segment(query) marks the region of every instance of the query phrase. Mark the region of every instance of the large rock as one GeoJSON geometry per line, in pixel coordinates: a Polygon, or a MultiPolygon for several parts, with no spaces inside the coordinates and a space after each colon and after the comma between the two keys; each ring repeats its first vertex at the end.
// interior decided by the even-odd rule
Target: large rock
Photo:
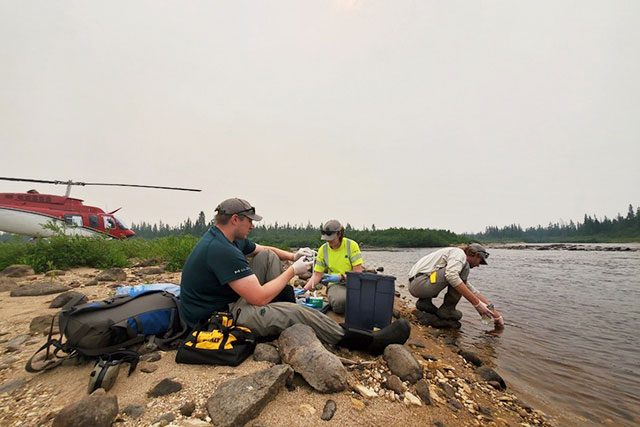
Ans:
{"type": "Polygon", "coordinates": [[[139,269],[139,273],[143,275],[155,275],[164,273],[165,271],[162,267],[156,266],[150,266],[152,267],[147,267],[139,269]]]}
{"type": "Polygon", "coordinates": [[[70,290],[70,288],[60,282],[52,281],[42,281],[23,285],[22,285],[12,290],[10,294],[11,297],[36,296],[46,295],[64,292],[70,290]]]}
{"type": "Polygon", "coordinates": [[[461,329],[461,324],[458,320],[442,319],[435,314],[429,313],[419,310],[414,310],[412,313],[416,318],[420,324],[431,327],[441,329],[461,329]]]}
{"type": "Polygon", "coordinates": [[[0,272],[0,276],[11,277],[22,277],[35,274],[34,270],[31,266],[27,265],[15,264],[17,265],[12,265],[7,267],[0,272]]]}
{"type": "Polygon", "coordinates": [[[64,407],[55,418],[53,422],[53,427],[110,427],[118,414],[118,408],[117,397],[114,395],[97,394],[88,396],[77,402],[64,407]]]}
{"type": "Polygon", "coordinates": [[[5,292],[13,290],[14,288],[18,287],[18,283],[14,280],[10,278],[4,277],[0,277],[0,292],[5,292]]]}
{"type": "Polygon", "coordinates": [[[302,324],[296,324],[286,329],[279,337],[279,352],[283,362],[289,364],[298,373],[316,390],[323,393],[330,393],[344,390],[347,386],[347,371],[337,356],[326,350],[316,336],[312,328],[302,324]]]}
{"type": "Polygon", "coordinates": [[[179,391],[183,388],[181,384],[169,378],[165,378],[159,383],[151,390],[147,394],[148,397],[157,397],[166,395],[174,393],[179,391]]]}
{"type": "Polygon", "coordinates": [[[423,374],[423,369],[422,367],[411,353],[403,346],[399,344],[391,344],[386,347],[383,356],[391,372],[399,377],[404,381],[408,381],[413,384],[422,378],[423,374]]]}
{"type": "Polygon", "coordinates": [[[126,274],[123,269],[115,267],[116,268],[110,268],[103,271],[94,279],[100,281],[122,281],[126,280],[126,274]]]}
{"type": "Polygon", "coordinates": [[[461,349],[457,353],[462,356],[465,360],[471,363],[476,366],[482,366],[483,362],[475,353],[461,349]]]}
{"type": "Polygon", "coordinates": [[[49,308],[58,308],[65,307],[63,309],[70,308],[65,306],[73,300],[75,300],[75,305],[83,304],[88,301],[87,297],[82,293],[75,291],[68,291],[59,295],[53,300],[49,306],[49,308]]]}
{"type": "Polygon", "coordinates": [[[293,372],[289,365],[276,365],[268,369],[222,383],[205,404],[213,425],[220,427],[243,425],[257,416],[266,405],[275,398],[293,372]]]}

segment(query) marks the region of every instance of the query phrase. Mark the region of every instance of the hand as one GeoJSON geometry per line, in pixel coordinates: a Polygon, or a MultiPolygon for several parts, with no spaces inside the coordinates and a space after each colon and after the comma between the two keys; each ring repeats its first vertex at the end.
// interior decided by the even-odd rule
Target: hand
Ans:
{"type": "Polygon", "coordinates": [[[300,248],[294,255],[294,256],[293,260],[296,261],[301,258],[306,256],[310,257],[314,257],[316,254],[313,250],[307,247],[303,248],[300,248]]]}
{"type": "Polygon", "coordinates": [[[310,281],[302,288],[306,291],[309,291],[312,287],[312,282],[310,281]]]}
{"type": "Polygon", "coordinates": [[[299,276],[311,270],[313,263],[312,261],[305,261],[305,257],[303,256],[304,257],[300,258],[293,263],[292,267],[294,271],[294,274],[299,276]]]}
{"type": "Polygon", "coordinates": [[[340,275],[336,274],[324,274],[319,282],[324,284],[332,282],[339,282],[340,280],[340,275]]]}
{"type": "Polygon", "coordinates": [[[493,313],[482,300],[478,300],[478,304],[473,306],[478,312],[481,316],[485,315],[491,318],[495,317],[494,316],[493,313]]]}
{"type": "Polygon", "coordinates": [[[504,327],[504,321],[502,316],[501,315],[496,318],[494,318],[494,326],[497,327],[504,327]]]}

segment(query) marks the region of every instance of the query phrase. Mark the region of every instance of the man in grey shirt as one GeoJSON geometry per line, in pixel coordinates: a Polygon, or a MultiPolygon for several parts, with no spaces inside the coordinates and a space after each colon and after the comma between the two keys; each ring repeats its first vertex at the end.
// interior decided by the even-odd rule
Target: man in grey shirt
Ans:
{"type": "Polygon", "coordinates": [[[463,295],[476,309],[481,316],[493,319],[496,326],[504,326],[504,320],[498,311],[492,308],[488,300],[481,295],[479,291],[467,281],[470,269],[486,263],[489,254],[483,246],[477,243],[472,244],[440,249],[433,252],[420,259],[409,271],[409,292],[418,299],[416,306],[419,310],[436,315],[440,319],[452,321],[456,328],[460,326],[458,320],[462,317],[462,313],[454,308],[463,295]],[[447,287],[443,302],[440,308],[435,307],[431,300],[438,295],[447,287]]]}

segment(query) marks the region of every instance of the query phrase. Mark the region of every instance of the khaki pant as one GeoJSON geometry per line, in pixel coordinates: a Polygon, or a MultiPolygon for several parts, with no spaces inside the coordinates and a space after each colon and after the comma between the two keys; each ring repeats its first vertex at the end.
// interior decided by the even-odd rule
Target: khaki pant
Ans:
{"type": "Polygon", "coordinates": [[[327,297],[330,305],[333,312],[339,314],[344,314],[346,306],[346,285],[336,283],[332,285],[328,286],[327,293],[327,297]]]}
{"type": "MultiPolygon", "coordinates": [[[[409,291],[412,296],[419,298],[433,298],[439,295],[442,290],[448,287],[457,294],[460,294],[449,283],[446,279],[445,274],[445,269],[444,267],[436,271],[436,279],[434,283],[431,283],[430,278],[430,274],[421,274],[416,276],[409,284],[409,291]]],[[[460,273],[460,277],[466,284],[470,270],[467,263],[460,273]]]]}
{"type": "MultiPolygon", "coordinates": [[[[258,336],[278,335],[283,331],[294,324],[301,323],[309,326],[315,331],[316,335],[322,342],[334,345],[340,341],[344,334],[343,328],[337,323],[319,311],[290,302],[272,302],[264,306],[257,306],[249,304],[243,297],[228,307],[240,325],[248,327],[258,336]]],[[[249,263],[261,284],[268,282],[281,274],[282,270],[279,258],[271,251],[262,251],[249,263]]]]}

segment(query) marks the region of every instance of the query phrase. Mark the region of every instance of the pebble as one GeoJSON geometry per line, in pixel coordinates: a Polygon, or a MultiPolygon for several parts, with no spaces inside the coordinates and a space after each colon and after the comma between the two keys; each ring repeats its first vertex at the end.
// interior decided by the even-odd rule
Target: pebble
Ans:
{"type": "Polygon", "coordinates": [[[405,399],[405,403],[414,406],[418,406],[418,407],[422,406],[422,403],[420,399],[408,391],[404,393],[405,399]]]}
{"type": "Polygon", "coordinates": [[[321,419],[325,421],[329,421],[334,415],[337,408],[335,401],[331,400],[327,400],[327,401],[324,407],[321,417],[321,419]]]}

